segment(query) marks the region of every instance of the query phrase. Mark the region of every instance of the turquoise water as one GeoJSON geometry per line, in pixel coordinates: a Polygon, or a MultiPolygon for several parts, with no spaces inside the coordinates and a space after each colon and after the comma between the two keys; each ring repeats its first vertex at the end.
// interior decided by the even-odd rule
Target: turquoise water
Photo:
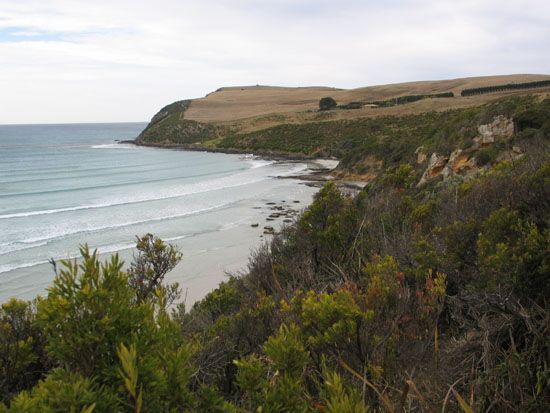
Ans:
{"type": "Polygon", "coordinates": [[[0,126],[0,303],[11,296],[30,298],[43,291],[53,277],[47,260],[77,257],[79,245],[86,242],[101,253],[128,251],[134,244],[135,236],[150,232],[174,242],[194,237],[196,246],[202,251],[200,234],[220,233],[236,225],[257,220],[258,206],[272,195],[289,193],[292,180],[274,180],[274,176],[294,173],[305,168],[302,164],[280,164],[234,155],[164,150],[114,143],[115,139],[133,139],[145,126],[144,122],[119,124],[25,125],[0,126]]]}

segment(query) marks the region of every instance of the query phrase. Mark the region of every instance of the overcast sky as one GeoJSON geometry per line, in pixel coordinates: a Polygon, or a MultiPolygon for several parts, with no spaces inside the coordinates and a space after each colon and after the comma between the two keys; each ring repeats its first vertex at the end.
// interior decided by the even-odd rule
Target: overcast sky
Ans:
{"type": "Polygon", "coordinates": [[[231,0],[157,0],[153,1],[99,0],[0,0],[0,123],[35,123],[148,121],[161,106],[179,99],[199,97],[221,86],[259,84],[293,86],[321,85],[348,88],[397,82],[512,73],[550,73],[550,0],[544,0],[231,0]]]}

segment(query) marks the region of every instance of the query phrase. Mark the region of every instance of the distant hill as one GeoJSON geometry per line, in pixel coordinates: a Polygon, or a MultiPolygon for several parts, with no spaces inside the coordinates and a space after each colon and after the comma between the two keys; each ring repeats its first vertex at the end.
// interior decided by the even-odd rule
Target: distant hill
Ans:
{"type": "MultiPolygon", "coordinates": [[[[368,102],[384,100],[405,95],[433,94],[452,91],[457,98],[446,102],[431,102],[390,110],[384,110],[383,115],[393,112],[415,112],[419,110],[428,110],[443,103],[445,108],[462,107],[486,102],[510,92],[503,92],[467,98],[460,98],[460,92],[465,89],[511,83],[520,83],[541,80],[550,80],[550,75],[517,74],[513,75],[476,77],[446,80],[424,81],[372,86],[348,90],[325,87],[295,87],[249,86],[221,88],[203,98],[192,100],[183,118],[201,122],[228,122],[273,114],[289,114],[318,109],[318,102],[322,97],[331,96],[340,104],[358,101],[368,102]]],[[[357,112],[353,112],[353,117],[380,115],[379,111],[373,112],[373,108],[365,108],[357,112]]]]}
{"type": "Polygon", "coordinates": [[[262,86],[223,87],[202,98],[171,103],[158,112],[137,139],[138,144],[239,152],[251,152],[270,156],[301,157],[335,157],[341,160],[340,172],[349,177],[371,179],[374,165],[377,169],[412,159],[416,149],[422,146],[428,155],[434,151],[449,152],[458,147],[467,148],[478,133],[478,126],[490,124],[496,116],[503,116],[512,121],[524,110],[550,96],[550,75],[517,74],[431,81],[424,81],[366,87],[349,90],[325,87],[301,87],[297,88],[262,86]],[[319,111],[319,99],[331,96],[339,106],[330,110],[319,111]],[[463,90],[474,90],[476,94],[461,97],[463,90]]]}

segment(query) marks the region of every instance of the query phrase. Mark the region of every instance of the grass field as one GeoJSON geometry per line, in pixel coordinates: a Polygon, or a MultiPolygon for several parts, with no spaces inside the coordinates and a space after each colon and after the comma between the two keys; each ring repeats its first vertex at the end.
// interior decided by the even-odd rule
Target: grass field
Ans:
{"type": "MultiPolygon", "coordinates": [[[[516,91],[491,93],[461,98],[460,93],[463,89],[511,83],[518,83],[550,79],[550,75],[539,75],[519,74],[513,75],[478,77],[446,80],[411,82],[367,87],[349,90],[324,87],[308,87],[296,88],[261,86],[250,86],[223,88],[209,94],[203,98],[193,100],[184,115],[185,119],[236,127],[239,132],[258,130],[284,123],[316,122],[322,120],[352,119],[385,116],[398,116],[422,113],[434,110],[438,111],[475,106],[509,95],[524,94],[529,91],[516,91]],[[326,96],[332,96],[340,105],[356,101],[366,102],[389,99],[406,95],[442,93],[440,92],[454,92],[455,98],[431,98],[407,104],[383,108],[366,108],[350,110],[335,110],[321,114],[317,112],[319,99],[326,96]]],[[[542,88],[536,92],[550,92],[550,88],[542,88]]]]}

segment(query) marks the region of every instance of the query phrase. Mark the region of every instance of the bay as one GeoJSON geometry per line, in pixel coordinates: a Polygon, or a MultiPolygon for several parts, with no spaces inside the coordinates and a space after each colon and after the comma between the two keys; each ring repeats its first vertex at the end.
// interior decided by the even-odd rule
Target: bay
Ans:
{"type": "Polygon", "coordinates": [[[131,259],[136,236],[151,233],[179,246],[184,254],[183,262],[170,277],[183,285],[190,303],[201,297],[223,280],[225,271],[242,269],[246,266],[247,256],[262,243],[262,225],[255,229],[249,224],[265,221],[266,203],[299,200],[301,208],[309,203],[315,190],[292,179],[276,179],[280,176],[295,174],[306,169],[305,163],[280,163],[237,155],[169,150],[121,144],[114,141],[134,138],[145,127],[146,123],[122,123],[116,124],[16,125],[0,125],[0,303],[13,296],[28,299],[45,292],[54,275],[48,261],[77,257],[79,246],[85,243],[105,256],[117,252],[127,261],[131,259]]]}

